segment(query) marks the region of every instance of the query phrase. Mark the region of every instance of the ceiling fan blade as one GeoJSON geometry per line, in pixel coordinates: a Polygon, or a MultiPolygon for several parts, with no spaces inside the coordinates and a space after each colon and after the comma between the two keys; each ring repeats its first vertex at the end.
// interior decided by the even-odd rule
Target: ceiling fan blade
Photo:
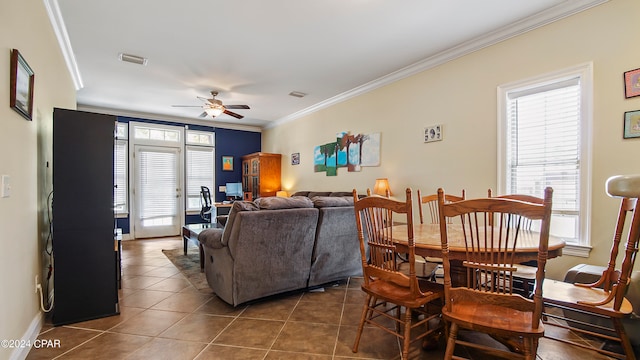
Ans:
{"type": "Polygon", "coordinates": [[[246,105],[223,105],[228,109],[250,109],[250,107],[246,105]]]}
{"type": "Polygon", "coordinates": [[[204,98],[206,97],[197,96],[197,98],[205,102],[210,103],[212,99],[204,98]]]}
{"type": "Polygon", "coordinates": [[[232,116],[238,119],[242,119],[244,116],[241,115],[227,110],[225,110],[224,113],[228,115],[232,116]]]}
{"type": "Polygon", "coordinates": [[[202,105],[170,105],[173,107],[197,107],[202,108],[202,105]]]}
{"type": "Polygon", "coordinates": [[[207,116],[207,113],[206,112],[202,112],[199,116],[199,117],[203,118],[207,116]]]}

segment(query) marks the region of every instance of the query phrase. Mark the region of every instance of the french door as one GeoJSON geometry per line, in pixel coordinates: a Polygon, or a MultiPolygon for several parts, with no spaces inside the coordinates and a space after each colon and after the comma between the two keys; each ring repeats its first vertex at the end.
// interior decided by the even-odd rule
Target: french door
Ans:
{"type": "Polygon", "coordinates": [[[136,238],[171,236],[180,234],[180,222],[182,191],[180,179],[180,149],[176,147],[170,147],[135,145],[134,150],[135,165],[134,170],[134,194],[136,206],[134,212],[134,233],[136,238]]]}

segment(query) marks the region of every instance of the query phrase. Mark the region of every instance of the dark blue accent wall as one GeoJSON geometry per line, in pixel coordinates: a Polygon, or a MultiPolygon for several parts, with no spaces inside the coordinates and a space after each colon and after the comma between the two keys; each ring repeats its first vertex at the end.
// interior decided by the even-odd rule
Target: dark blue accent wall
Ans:
{"type": "Polygon", "coordinates": [[[242,161],[241,157],[248,154],[261,151],[261,133],[219,128],[215,130],[216,134],[216,171],[215,176],[216,184],[215,189],[212,189],[212,197],[215,192],[215,201],[220,202],[226,199],[224,193],[218,192],[218,187],[224,185],[228,182],[242,182],[242,168],[241,170],[242,161]],[[222,156],[233,156],[234,164],[233,171],[222,171],[222,156]]]}
{"type": "MultiPolygon", "coordinates": [[[[241,157],[247,154],[261,151],[261,133],[248,131],[217,128],[213,127],[188,124],[190,130],[205,131],[215,132],[216,163],[215,168],[216,185],[215,189],[211,189],[212,195],[217,203],[225,200],[225,194],[217,191],[219,186],[225,185],[228,182],[241,182],[241,157]],[[233,156],[234,160],[234,171],[222,171],[222,156],[233,156]]],[[[118,122],[127,123],[131,121],[138,122],[178,126],[184,127],[185,123],[144,119],[120,116],[118,116],[118,122]]],[[[130,217],[117,219],[117,226],[122,229],[123,234],[130,234],[130,217]]],[[[199,215],[189,215],[185,214],[185,224],[201,223],[203,222],[199,215]]]]}

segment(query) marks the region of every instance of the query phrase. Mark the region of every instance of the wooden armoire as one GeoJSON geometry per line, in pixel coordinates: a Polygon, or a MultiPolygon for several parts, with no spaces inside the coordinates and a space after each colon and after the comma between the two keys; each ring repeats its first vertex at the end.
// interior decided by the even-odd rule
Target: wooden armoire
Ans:
{"type": "Polygon", "coordinates": [[[277,191],[281,190],[281,154],[277,154],[257,152],[242,157],[242,182],[244,196],[244,200],[251,201],[259,197],[275,196],[277,191]]]}

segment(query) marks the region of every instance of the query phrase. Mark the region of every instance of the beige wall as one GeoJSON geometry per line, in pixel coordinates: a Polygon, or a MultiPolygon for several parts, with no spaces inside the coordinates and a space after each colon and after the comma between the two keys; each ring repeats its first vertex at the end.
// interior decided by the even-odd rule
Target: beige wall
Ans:
{"type": "Polygon", "coordinates": [[[640,173],[636,159],[640,146],[640,140],[622,140],[623,112],[640,109],[640,97],[624,100],[622,72],[640,67],[640,47],[636,46],[638,39],[637,16],[640,12],[640,2],[633,0],[613,0],[602,5],[527,33],[307,116],[263,132],[263,151],[283,154],[283,187],[288,190],[348,190],[356,187],[360,192],[373,185],[376,177],[388,177],[393,191],[401,197],[405,187],[431,192],[442,186],[451,193],[465,188],[469,197],[485,196],[487,188],[497,188],[497,86],[511,82],[593,61],[594,75],[592,193],[592,250],[590,259],[566,256],[549,261],[548,272],[550,277],[561,278],[568,268],[583,261],[606,263],[618,202],[604,195],[604,182],[610,175],[640,173]],[[363,168],[361,173],[349,173],[344,169],[338,169],[338,176],[332,178],[313,171],[313,147],[331,141],[340,130],[358,133],[381,132],[381,167],[363,168]],[[423,126],[444,124],[444,141],[424,144],[421,137],[423,126]],[[300,151],[301,165],[290,166],[290,154],[300,151]]]}
{"type": "MultiPolygon", "coordinates": [[[[51,167],[46,167],[46,161],[52,162],[52,117],[53,107],[75,108],[75,89],[65,65],[42,1],[29,0],[25,1],[3,1],[0,7],[0,123],[0,175],[10,175],[12,184],[11,197],[0,199],[0,339],[21,339],[31,333],[41,320],[39,298],[34,292],[34,279],[37,274],[42,278],[43,247],[48,231],[46,224],[46,196],[52,190],[51,167]],[[33,121],[26,120],[9,107],[9,74],[10,52],[13,47],[19,50],[35,73],[35,83],[33,121]]],[[[0,359],[6,359],[18,357],[20,352],[0,347],[0,359]]]]}

